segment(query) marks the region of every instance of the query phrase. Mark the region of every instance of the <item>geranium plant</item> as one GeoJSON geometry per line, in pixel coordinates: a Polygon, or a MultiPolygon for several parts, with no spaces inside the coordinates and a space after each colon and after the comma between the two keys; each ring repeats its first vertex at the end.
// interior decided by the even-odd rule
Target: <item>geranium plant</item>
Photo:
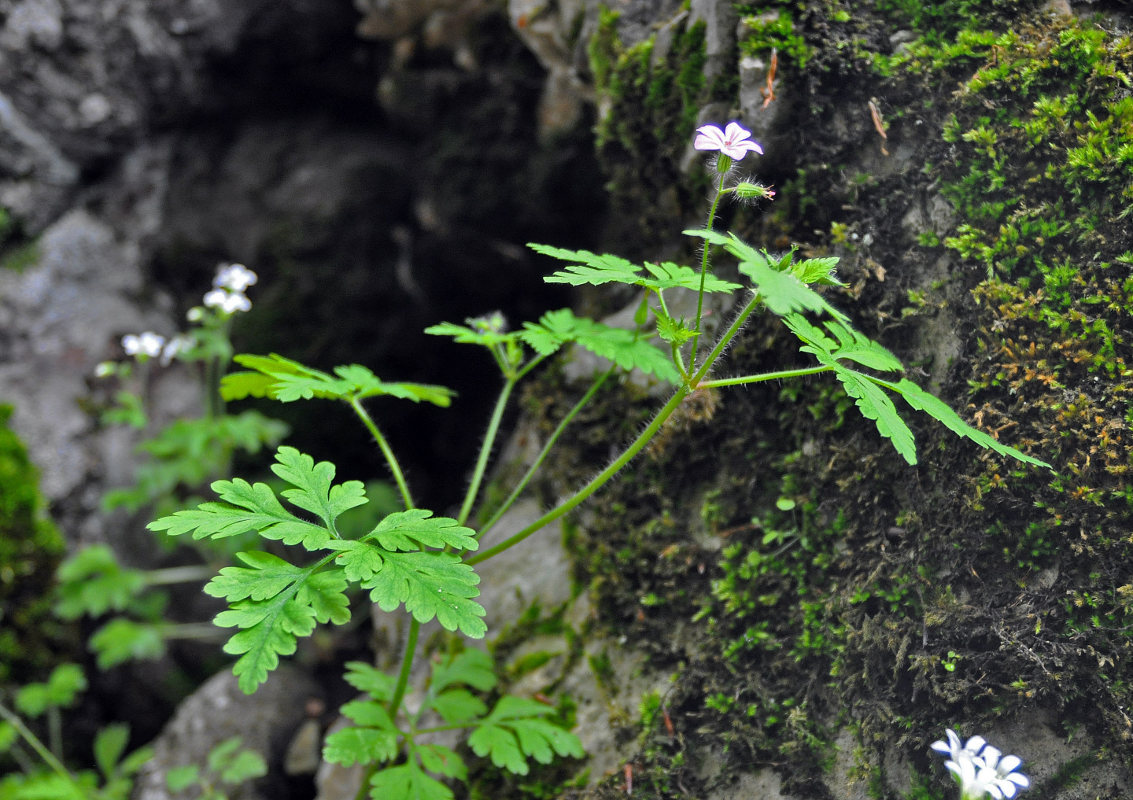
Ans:
{"type": "Polygon", "coordinates": [[[634,263],[614,255],[531,244],[535,251],[563,265],[545,280],[574,286],[618,284],[635,288],[640,298],[632,329],[614,327],[561,308],[509,330],[500,315],[432,326],[425,332],[488,349],[504,380],[465,493],[453,518],[419,507],[397,457],[365,402],[380,395],[448,407],[453,393],[442,386],[386,381],[361,364],[344,365],[326,373],[277,354],[235,356],[244,371],[227,374],[219,388],[225,401],[260,396],[286,402],[316,399],[345,403],[372,436],[404,505],[358,538],[340,532],[338,516],[369,501],[359,481],[336,482],[336,467],[286,446],[278,448],[272,470],[286,489],[236,478],[212,483],[217,499],[158,518],[148,527],[171,535],[213,540],[250,533],[291,546],[287,558],[254,549],[236,554],[240,564],[222,568],[204,590],[228,603],[215,624],[234,630],[224,649],[237,658],[234,670],[244,691],[254,692],[298,643],[320,625],[345,623],[351,618],[351,597],[363,592],[385,612],[404,610],[410,618],[400,669],[390,676],[363,662],[349,663],[346,679],[365,696],[341,709],[354,724],[328,736],[323,756],[332,763],[370,765],[360,793],[384,800],[452,798],[448,782],[466,777],[465,755],[435,741],[437,731],[463,730],[469,750],[512,772],[526,774],[530,762],[583,754],[578,738],[554,722],[553,708],[532,698],[504,695],[490,707],[484,697],[498,682],[489,656],[477,647],[457,647],[432,666],[418,706],[405,703],[422,624],[436,620],[446,629],[476,641],[487,634],[476,566],[519,544],[576,508],[629,465],[695,391],[832,373],[861,411],[909,464],[916,464],[915,438],[896,408],[894,396],[980,446],[1028,464],[1048,466],[970,426],[948,406],[904,376],[901,362],[886,348],[852,328],[850,319],[812,286],[837,286],[835,258],[800,258],[796,251],[772,255],[714,227],[719,203],[727,197],[771,200],[772,190],[737,176],[736,164],[761,149],[737,121],[722,128],[709,124],[697,130],[694,147],[714,154],[715,192],[704,228],[684,231],[702,251],[698,268],[667,262],[634,263]],[[671,387],[671,395],[641,432],[599,473],[535,521],[492,547],[480,549],[481,539],[515,501],[573,419],[606,380],[636,369],[671,387]],[[591,351],[611,363],[564,419],[507,498],[481,510],[479,531],[469,526],[474,508],[488,502],[480,490],[512,390],[539,365],[571,345],[591,351]],[[755,374],[721,377],[713,373],[721,357],[757,309],[776,314],[814,365],[755,374]],[[736,312],[714,341],[703,345],[706,295],[711,293],[733,297],[736,312]],[[721,279],[710,270],[711,255],[722,252],[736,261],[743,283],[721,279]],[[696,296],[696,315],[689,321],[675,314],[674,295],[690,292],[696,296]]]}

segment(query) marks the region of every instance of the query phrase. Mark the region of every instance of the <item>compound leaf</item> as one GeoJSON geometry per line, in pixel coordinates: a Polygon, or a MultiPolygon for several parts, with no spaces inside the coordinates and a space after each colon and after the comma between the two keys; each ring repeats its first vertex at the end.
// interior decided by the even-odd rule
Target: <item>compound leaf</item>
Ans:
{"type": "Polygon", "coordinates": [[[899,416],[894,405],[885,392],[872,380],[866,376],[835,363],[835,373],[848,395],[854,398],[855,402],[863,416],[874,421],[878,431],[883,437],[889,438],[898,453],[911,465],[915,465],[917,461],[915,442],[912,432],[899,416]]]}
{"type": "Polygon", "coordinates": [[[477,648],[469,647],[434,668],[430,686],[430,691],[439,692],[451,686],[462,684],[471,686],[481,691],[488,691],[496,686],[497,680],[492,659],[486,652],[477,648]]]}
{"type": "MultiPolygon", "coordinates": [[[[659,292],[671,288],[682,288],[698,292],[701,286],[701,274],[699,270],[669,262],[665,262],[661,264],[645,263],[644,267],[651,277],[639,280],[636,285],[659,292]]],[[[710,273],[705,273],[703,285],[705,293],[731,293],[743,287],[739,284],[718,278],[710,273]]]]}
{"type": "Polygon", "coordinates": [[[544,255],[561,260],[576,263],[543,279],[549,283],[563,283],[575,286],[588,285],[598,286],[609,283],[619,283],[631,285],[641,285],[640,267],[623,258],[608,254],[598,254],[585,250],[570,250],[544,245],[529,243],[528,247],[544,255]]]}
{"type": "Polygon", "coordinates": [[[424,509],[409,509],[386,516],[364,539],[374,539],[384,549],[394,551],[413,551],[427,547],[440,548],[449,547],[460,550],[476,550],[478,546],[474,530],[460,525],[455,519],[444,517],[432,517],[432,512],[424,509]]]}
{"type": "Polygon", "coordinates": [[[458,325],[454,323],[443,322],[424,329],[426,334],[452,337],[456,343],[475,344],[491,348],[516,339],[518,335],[515,331],[509,332],[488,328],[477,328],[458,325]]]}
{"type": "Polygon", "coordinates": [[[465,763],[456,752],[447,747],[437,744],[423,744],[414,747],[414,752],[420,759],[422,765],[426,770],[463,781],[467,779],[467,769],[465,763]]]}
{"type": "Polygon", "coordinates": [[[639,369],[671,383],[678,383],[679,377],[670,357],[632,331],[605,325],[589,319],[575,316],[569,308],[545,313],[538,323],[526,322],[521,336],[526,343],[542,355],[549,355],[564,345],[573,342],[597,355],[610,360],[625,369],[639,369]]]}
{"type": "Polygon", "coordinates": [[[527,759],[533,758],[540,763],[549,763],[555,754],[562,756],[582,757],[584,753],[580,740],[573,734],[544,719],[553,709],[538,702],[512,696],[503,696],[488,716],[484,718],[468,740],[469,745],[477,755],[490,757],[494,764],[516,774],[526,775],[529,770],[527,759]]]}
{"type": "Polygon", "coordinates": [[[453,793],[445,784],[425,773],[418,764],[416,759],[411,759],[406,763],[378,771],[370,779],[370,797],[374,800],[453,800],[453,793]]]}
{"type": "Polygon", "coordinates": [[[371,541],[334,540],[327,546],[341,552],[337,558],[347,578],[370,590],[370,598],[385,611],[392,611],[402,604],[421,623],[435,619],[448,630],[458,630],[472,638],[482,638],[486,631],[483,607],[469,598],[478,596],[479,577],[469,565],[461,561],[455,554],[432,551],[401,552],[388,550],[371,541]]]}
{"type": "Polygon", "coordinates": [[[287,544],[302,544],[309,550],[321,548],[331,536],[326,528],[295,517],[282,506],[269,486],[260,482],[252,485],[238,478],[231,481],[224,480],[212,482],[211,487],[225,502],[204,502],[195,509],[184,509],[150,522],[146,528],[157,531],[162,530],[173,536],[193,532],[193,539],[212,538],[223,538],[253,531],[268,539],[280,540],[287,544]]]}
{"type": "Polygon", "coordinates": [[[1007,445],[1003,444],[988,434],[969,425],[952,409],[944,402],[907,379],[903,379],[895,384],[885,383],[884,385],[901,395],[910,406],[931,416],[957,435],[970,440],[981,446],[1023,462],[1050,469],[1050,464],[1007,445]]]}
{"type": "Polygon", "coordinates": [[[365,662],[353,661],[346,664],[345,680],[352,686],[367,693],[372,697],[380,702],[386,702],[392,698],[396,682],[394,677],[365,662]]]}
{"type": "Polygon", "coordinates": [[[267,679],[268,673],[278,667],[279,655],[291,655],[297,649],[297,637],[309,635],[315,628],[315,613],[312,608],[297,601],[294,590],[287,590],[270,599],[262,601],[245,600],[236,603],[215,618],[214,623],[221,627],[237,627],[241,629],[228,640],[222,649],[227,653],[240,656],[233,668],[241,690],[250,695],[267,679]]]}
{"type": "Polygon", "coordinates": [[[447,724],[456,724],[471,721],[484,715],[488,709],[484,702],[466,689],[453,689],[441,693],[431,698],[428,705],[438,713],[447,724]]]}
{"type": "Polygon", "coordinates": [[[398,751],[396,729],[392,731],[378,728],[352,726],[330,733],[324,741],[323,757],[326,761],[346,766],[357,764],[383,763],[394,758],[398,751]]]}
{"type": "Polygon", "coordinates": [[[903,371],[903,365],[893,354],[881,345],[858,332],[840,320],[829,320],[824,323],[825,328],[837,338],[832,339],[800,314],[792,313],[783,317],[784,324],[805,344],[799,349],[813,354],[821,363],[829,365],[840,359],[850,360],[879,371],[903,371]]]}
{"type": "Polygon", "coordinates": [[[227,400],[242,399],[249,396],[269,398],[284,402],[316,398],[350,401],[384,395],[448,406],[454,393],[445,387],[424,384],[383,382],[367,367],[355,364],[336,367],[334,375],[304,365],[276,354],[265,356],[242,354],[236,356],[234,360],[251,371],[227,374],[221,382],[221,394],[227,400]]]}
{"type": "Polygon", "coordinates": [[[336,485],[331,485],[337,469],[332,463],[323,461],[316,464],[311,456],[303,454],[293,447],[279,447],[276,456],[277,463],[270,467],[275,474],[297,488],[284,490],[281,494],[291,503],[319,516],[328,528],[332,528],[336,518],[345,511],[367,503],[364,486],[361,481],[349,481],[336,485]]]}
{"type": "Polygon", "coordinates": [[[703,238],[709,243],[719,245],[739,259],[739,271],[751,279],[767,308],[779,316],[801,311],[824,312],[837,319],[846,320],[845,315],[826,301],[822,296],[808,287],[792,270],[790,254],[774,262],[766,252],[757,251],[732,234],[725,235],[711,230],[685,230],[684,234],[703,238]]]}

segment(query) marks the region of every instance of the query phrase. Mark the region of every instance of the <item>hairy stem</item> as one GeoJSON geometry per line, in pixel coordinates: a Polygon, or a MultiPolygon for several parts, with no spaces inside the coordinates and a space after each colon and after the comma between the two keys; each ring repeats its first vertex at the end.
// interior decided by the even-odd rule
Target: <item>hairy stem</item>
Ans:
{"type": "Polygon", "coordinates": [[[398,461],[387,441],[370,415],[365,410],[359,398],[353,396],[350,401],[352,407],[371,434],[386,460],[389,468],[401,495],[403,503],[407,510],[415,507],[405,478],[398,461]]]}
{"type": "Polygon", "coordinates": [[[645,447],[690,392],[688,386],[681,386],[667,403],[661,408],[647,427],[620,456],[605,469],[567,500],[520,531],[502,542],[468,559],[467,563],[473,566],[505,551],[571,511],[587,499],[611,479],[645,447]]]}
{"type": "MultiPolygon", "coordinates": [[[[695,389],[715,362],[742,328],[761,300],[760,295],[755,293],[732,322],[728,329],[719,339],[713,349],[706,358],[703,365],[695,373],[688,383],[695,389]]],[[[690,368],[696,365],[690,363],[690,368]]]]}
{"type": "Polygon", "coordinates": [[[457,519],[458,523],[463,525],[467,520],[478,493],[499,429],[508,400],[516,382],[515,378],[508,378],[505,383],[497,399],[474,469],[473,474],[457,519]]]}
{"type": "Polygon", "coordinates": [[[583,396],[562,419],[541,450],[527,471],[515,486],[510,494],[482,527],[477,535],[481,537],[489,531],[515,502],[537,471],[542,465],[552,448],[568,425],[581,410],[593,397],[608,378],[612,375],[615,367],[600,375],[583,396]]]}
{"type": "MultiPolygon", "coordinates": [[[[709,263],[709,257],[710,245],[706,240],[703,247],[700,281],[697,303],[697,312],[693,328],[694,332],[689,363],[689,371],[696,370],[696,359],[702,322],[704,289],[709,263]]],[[[717,210],[720,200],[724,193],[725,174],[721,173],[719,183],[708,214],[706,229],[711,231],[714,223],[717,210]]],[[[706,363],[712,362],[710,358],[706,363]]]]}
{"type": "Polygon", "coordinates": [[[698,384],[698,388],[718,388],[728,386],[751,384],[765,381],[786,379],[821,373],[834,369],[825,365],[816,367],[787,370],[721,379],[702,381],[698,384]]]}

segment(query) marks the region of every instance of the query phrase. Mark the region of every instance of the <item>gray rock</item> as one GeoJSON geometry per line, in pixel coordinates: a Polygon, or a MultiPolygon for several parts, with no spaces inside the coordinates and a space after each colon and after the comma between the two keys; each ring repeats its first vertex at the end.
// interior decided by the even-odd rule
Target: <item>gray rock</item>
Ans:
{"type": "Polygon", "coordinates": [[[307,675],[289,665],[281,665],[254,694],[246,695],[239,688],[230,669],[213,676],[180,705],[173,718],[153,743],[154,757],[142,767],[132,794],[132,800],[188,800],[195,795],[192,789],[177,793],[170,792],[164,779],[171,769],[190,763],[204,768],[210,751],[218,744],[232,737],[240,737],[243,747],[259,753],[269,765],[269,776],[228,791],[229,800],[270,800],[278,795],[281,766],[288,745],[306,717],[305,705],[309,699],[320,695],[319,689],[307,675]]]}

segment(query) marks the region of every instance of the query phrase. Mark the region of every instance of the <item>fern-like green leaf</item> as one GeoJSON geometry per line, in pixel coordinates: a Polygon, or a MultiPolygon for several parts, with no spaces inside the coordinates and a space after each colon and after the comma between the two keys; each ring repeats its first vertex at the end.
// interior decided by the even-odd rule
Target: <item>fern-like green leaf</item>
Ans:
{"type": "Polygon", "coordinates": [[[343,484],[333,485],[336,468],[329,462],[315,462],[313,458],[290,447],[280,447],[276,456],[277,463],[270,468],[276,475],[296,487],[282,491],[282,495],[291,503],[318,516],[329,529],[333,529],[335,519],[342,513],[367,502],[364,486],[361,481],[349,481],[343,484]]]}
{"type": "Polygon", "coordinates": [[[781,316],[794,312],[807,311],[826,313],[838,320],[848,321],[845,315],[808,286],[792,272],[788,256],[774,263],[768,253],[757,251],[732,234],[725,235],[711,230],[685,230],[684,234],[705,239],[709,243],[721,246],[738,259],[740,272],[752,280],[754,287],[769,310],[781,316]]]}
{"type": "Polygon", "coordinates": [[[425,773],[415,757],[406,763],[378,771],[370,778],[370,797],[374,800],[453,800],[453,793],[445,784],[425,773]]]}
{"type": "Polygon", "coordinates": [[[194,539],[209,538],[223,538],[257,530],[264,538],[280,540],[288,544],[302,543],[309,549],[322,548],[330,534],[324,527],[301,520],[284,509],[268,485],[260,483],[251,485],[240,478],[232,481],[215,481],[211,487],[226,503],[208,502],[200,504],[196,509],[185,509],[151,522],[147,527],[151,530],[163,530],[172,535],[180,535],[192,531],[194,539]]]}
{"type": "Polygon", "coordinates": [[[822,257],[806,259],[791,264],[791,272],[805,284],[815,284],[844,286],[844,283],[836,279],[834,271],[840,258],[834,257],[822,257]]]}
{"type": "Polygon", "coordinates": [[[429,688],[436,693],[455,685],[464,684],[485,692],[494,688],[497,682],[493,660],[489,654],[477,648],[469,647],[447,660],[440,663],[434,668],[429,688]]]}
{"type": "Polygon", "coordinates": [[[544,255],[560,260],[575,262],[570,266],[543,279],[549,283],[563,283],[575,286],[588,285],[598,286],[610,283],[619,283],[631,285],[640,285],[641,277],[641,267],[633,264],[624,258],[608,254],[596,254],[586,250],[570,250],[544,245],[529,243],[528,247],[544,255]]]}
{"type": "Polygon", "coordinates": [[[497,681],[491,657],[484,651],[474,648],[468,648],[438,664],[434,667],[424,705],[434,710],[449,724],[468,722],[484,715],[488,711],[482,700],[462,688],[454,688],[463,684],[485,691],[492,689],[497,681]]]}
{"type": "Polygon", "coordinates": [[[424,509],[412,509],[387,515],[365,538],[374,540],[384,549],[394,551],[411,551],[426,548],[451,548],[459,550],[476,550],[478,546],[474,530],[460,525],[455,519],[444,517],[432,517],[432,512],[424,509]]]}
{"type": "Polygon", "coordinates": [[[424,332],[429,335],[446,336],[453,338],[456,343],[481,345],[487,347],[494,347],[517,338],[518,334],[514,331],[510,332],[461,326],[454,323],[443,322],[426,328],[424,332]]]}
{"type": "Polygon", "coordinates": [[[924,412],[944,425],[956,434],[994,452],[1010,457],[1022,462],[1051,469],[1050,463],[1024,453],[1000,442],[988,434],[969,425],[952,409],[944,402],[907,379],[903,379],[896,384],[884,383],[885,386],[900,394],[907,403],[915,409],[924,412]]]}
{"type": "Polygon", "coordinates": [[[396,682],[395,678],[371,665],[361,661],[353,661],[346,664],[345,680],[352,686],[371,695],[374,699],[382,703],[387,702],[392,698],[396,682]]]}
{"type": "Polygon", "coordinates": [[[915,465],[917,461],[915,442],[912,432],[899,416],[894,405],[885,392],[869,377],[835,363],[835,375],[843,385],[848,395],[854,398],[856,404],[863,416],[875,422],[878,432],[884,437],[889,438],[898,453],[911,465],[915,465]]]}
{"type": "Polygon", "coordinates": [[[521,336],[526,343],[542,355],[549,355],[567,343],[574,343],[626,369],[638,369],[674,384],[679,381],[679,375],[669,356],[631,331],[602,324],[589,319],[575,316],[569,308],[545,313],[538,323],[526,322],[521,336]]]}
{"type": "Polygon", "coordinates": [[[478,596],[479,577],[470,566],[453,554],[433,551],[400,552],[387,550],[372,541],[335,540],[327,544],[329,548],[340,551],[338,559],[348,579],[359,582],[363,588],[370,590],[370,599],[386,611],[393,611],[402,604],[420,623],[435,619],[448,630],[458,630],[472,638],[482,638],[486,632],[483,607],[469,598],[478,596]]]}
{"type": "Polygon", "coordinates": [[[467,780],[467,769],[463,761],[456,752],[445,746],[436,744],[415,745],[413,750],[424,768],[429,771],[462,781],[467,780]]]}
{"type": "Polygon", "coordinates": [[[368,368],[356,364],[336,367],[334,375],[304,365],[276,354],[265,356],[242,354],[236,356],[234,360],[251,371],[227,374],[221,382],[221,394],[227,400],[242,399],[249,396],[269,398],[284,402],[317,398],[350,401],[385,395],[418,402],[424,401],[443,407],[450,405],[454,392],[444,387],[426,384],[406,383],[388,383],[381,380],[368,368]]]}
{"type": "Polygon", "coordinates": [[[512,696],[504,696],[488,716],[483,719],[467,741],[477,755],[490,757],[493,763],[515,774],[526,775],[529,770],[527,759],[533,758],[540,763],[550,763],[554,755],[582,757],[584,753],[580,740],[573,734],[544,719],[553,709],[534,701],[512,696]]]}
{"type": "Polygon", "coordinates": [[[278,666],[280,655],[291,655],[296,651],[298,637],[309,635],[316,628],[315,609],[296,600],[297,591],[289,590],[261,602],[247,600],[236,603],[215,618],[214,623],[221,627],[236,627],[241,629],[230,638],[223,648],[226,653],[240,656],[233,668],[240,688],[247,694],[253,693],[267,678],[268,674],[278,666]]]}
{"type": "Polygon", "coordinates": [[[252,693],[278,665],[278,655],[291,655],[297,647],[297,637],[309,635],[318,622],[340,624],[349,620],[350,615],[346,595],[347,581],[340,569],[332,568],[318,572],[316,566],[300,568],[270,553],[253,552],[236,554],[248,567],[225,567],[203,590],[210,595],[223,598],[231,605],[228,610],[220,613],[213,622],[220,627],[235,627],[241,629],[224,645],[225,652],[241,656],[234,668],[241,690],[252,693]]]}
{"type": "Polygon", "coordinates": [[[828,320],[823,325],[837,340],[830,338],[820,329],[800,314],[789,314],[783,317],[784,324],[805,344],[799,349],[813,354],[823,364],[832,364],[837,360],[849,360],[880,371],[903,371],[903,365],[893,354],[881,345],[861,334],[840,320],[828,320]]]}
{"type": "Polygon", "coordinates": [[[354,725],[332,733],[325,740],[323,755],[328,762],[349,766],[358,763],[383,763],[396,757],[398,750],[398,740],[401,734],[382,703],[374,700],[348,702],[341,709],[341,713],[353,721],[354,725]]]}
{"type": "MultiPolygon", "coordinates": [[[[672,288],[681,288],[697,292],[701,286],[701,274],[699,270],[669,262],[655,264],[646,262],[644,267],[651,277],[641,279],[635,284],[658,292],[672,288]]],[[[739,284],[718,278],[710,273],[705,273],[703,286],[705,293],[731,293],[743,287],[739,284]]]]}
{"type": "Polygon", "coordinates": [[[318,525],[299,518],[283,507],[270,487],[263,483],[249,484],[241,479],[213,482],[212,487],[224,502],[206,502],[193,509],[182,510],[149,523],[148,529],[165,531],[172,535],[180,535],[192,531],[194,539],[228,537],[255,530],[264,538],[282,541],[287,544],[301,544],[309,550],[321,549],[335,534],[333,526],[335,518],[344,511],[367,502],[362,484],[356,480],[333,486],[334,466],[328,462],[315,463],[313,459],[290,447],[280,447],[276,455],[275,472],[294,487],[283,491],[284,497],[294,505],[318,515],[324,524],[318,525]]]}

